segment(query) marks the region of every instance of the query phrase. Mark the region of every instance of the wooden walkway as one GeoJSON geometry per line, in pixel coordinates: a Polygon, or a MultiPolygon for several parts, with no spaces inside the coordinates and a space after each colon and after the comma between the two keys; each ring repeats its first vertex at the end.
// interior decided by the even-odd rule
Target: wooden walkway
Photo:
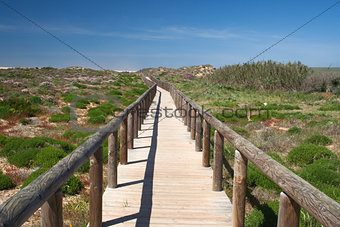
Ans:
{"type": "Polygon", "coordinates": [[[230,201],[224,192],[212,192],[212,169],[202,167],[201,152],[195,152],[195,145],[181,119],[173,117],[169,118],[165,117],[164,107],[176,109],[169,92],[159,88],[150,110],[157,111],[163,115],[158,118],[147,116],[138,137],[134,141],[134,149],[128,149],[128,165],[118,165],[118,187],[114,189],[107,188],[103,196],[103,226],[210,226],[231,226],[232,207],[230,201]]]}

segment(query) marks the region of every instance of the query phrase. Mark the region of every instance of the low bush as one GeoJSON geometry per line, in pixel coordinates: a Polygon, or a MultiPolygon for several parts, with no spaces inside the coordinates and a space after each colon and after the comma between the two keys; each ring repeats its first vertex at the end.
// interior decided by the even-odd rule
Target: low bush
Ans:
{"type": "Polygon", "coordinates": [[[7,143],[9,140],[9,138],[8,137],[1,134],[0,135],[0,147],[2,147],[7,144],[7,143]]]}
{"type": "Polygon", "coordinates": [[[70,114],[66,113],[67,114],[55,114],[50,117],[50,121],[53,122],[69,122],[70,120],[70,114]]]}
{"type": "Polygon", "coordinates": [[[35,165],[37,165],[41,167],[49,168],[53,166],[60,160],[66,156],[66,153],[62,150],[55,147],[49,146],[40,150],[39,153],[36,154],[36,158],[35,165]]]}
{"type": "Polygon", "coordinates": [[[241,135],[245,136],[249,135],[249,132],[247,130],[240,127],[235,126],[231,128],[233,129],[231,130],[233,130],[241,135]]]}
{"type": "Polygon", "coordinates": [[[17,138],[13,137],[15,138],[9,138],[6,144],[0,152],[0,156],[5,157],[7,157],[19,151],[23,145],[24,144],[26,143],[26,140],[22,138],[17,138]]]}
{"type": "Polygon", "coordinates": [[[298,110],[302,109],[300,107],[296,105],[280,104],[269,104],[266,106],[261,106],[261,109],[270,110],[298,110]]]}
{"type": "Polygon", "coordinates": [[[245,226],[254,227],[269,227],[276,226],[277,224],[278,212],[279,206],[279,202],[277,201],[269,201],[259,205],[249,214],[247,216],[245,220],[245,226]]]}
{"type": "Polygon", "coordinates": [[[81,89],[83,89],[87,88],[87,86],[82,84],[80,84],[75,82],[74,84],[73,82],[73,86],[77,87],[81,89]]]}
{"type": "Polygon", "coordinates": [[[311,144],[306,144],[308,145],[301,145],[294,148],[288,153],[287,160],[291,163],[293,163],[297,165],[302,166],[313,163],[316,160],[323,158],[336,158],[336,155],[333,153],[328,149],[322,146],[315,145],[311,144]]]}
{"type": "Polygon", "coordinates": [[[323,106],[319,108],[319,110],[326,111],[340,111],[340,102],[334,102],[334,103],[323,106]]]}
{"type": "Polygon", "coordinates": [[[8,176],[4,174],[0,171],[0,190],[4,190],[9,189],[14,187],[15,185],[9,176],[8,176]]]}
{"type": "Polygon", "coordinates": [[[79,178],[75,177],[76,176],[71,176],[68,180],[62,187],[62,192],[65,194],[72,195],[79,194],[83,186],[83,185],[79,178]]]}
{"type": "Polygon", "coordinates": [[[113,90],[111,90],[106,94],[109,95],[118,95],[118,96],[122,95],[122,92],[121,91],[115,90],[111,89],[113,90]]]}
{"type": "Polygon", "coordinates": [[[17,152],[13,154],[8,157],[8,162],[18,167],[31,167],[36,157],[37,153],[39,153],[40,149],[36,148],[32,148],[30,149],[24,150],[17,152]]]}
{"type": "Polygon", "coordinates": [[[42,111],[41,110],[38,105],[36,105],[29,102],[22,98],[11,98],[6,100],[0,101],[0,118],[4,118],[5,119],[11,117],[31,117],[35,116],[42,111]]]}
{"type": "Polygon", "coordinates": [[[61,94],[61,96],[65,102],[73,102],[71,101],[77,97],[77,95],[76,94],[64,93],[65,94],[61,94]]]}
{"type": "Polygon", "coordinates": [[[333,142],[329,137],[322,135],[314,135],[310,137],[305,140],[304,142],[308,144],[323,145],[323,146],[332,144],[333,142]]]}
{"type": "Polygon", "coordinates": [[[61,111],[64,113],[70,113],[70,107],[69,106],[65,106],[61,108],[61,111]]]}
{"type": "Polygon", "coordinates": [[[295,126],[291,128],[287,131],[289,134],[294,134],[299,133],[303,130],[302,129],[296,126],[295,126]]]}
{"type": "Polygon", "coordinates": [[[76,103],[76,108],[82,109],[86,109],[88,104],[90,104],[89,100],[87,99],[79,99],[76,103]]]}
{"type": "Polygon", "coordinates": [[[100,116],[90,117],[87,121],[87,123],[96,124],[100,124],[105,123],[106,118],[102,115],[98,115],[100,116]]]}
{"type": "Polygon", "coordinates": [[[35,104],[42,104],[42,101],[40,97],[36,96],[30,96],[28,100],[30,103],[35,104]]]}

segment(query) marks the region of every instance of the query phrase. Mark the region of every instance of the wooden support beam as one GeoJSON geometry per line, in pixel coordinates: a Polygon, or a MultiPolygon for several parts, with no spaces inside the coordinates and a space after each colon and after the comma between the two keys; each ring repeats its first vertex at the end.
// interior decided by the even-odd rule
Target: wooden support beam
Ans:
{"type": "Polygon", "coordinates": [[[187,113],[188,107],[188,103],[183,100],[185,103],[183,106],[183,112],[184,112],[183,116],[184,120],[183,118],[184,122],[184,125],[187,126],[187,121],[188,117],[187,119],[188,111],[187,113]]]}
{"type": "Polygon", "coordinates": [[[134,139],[134,123],[133,114],[131,111],[128,116],[128,124],[127,141],[128,149],[133,149],[134,139]]]}
{"type": "Polygon", "coordinates": [[[43,205],[41,208],[41,225],[44,227],[54,226],[57,227],[61,227],[63,226],[63,222],[62,205],[63,194],[61,189],[58,189],[43,205]]]}
{"type": "Polygon", "coordinates": [[[115,132],[111,133],[108,138],[108,187],[111,188],[116,188],[117,186],[117,175],[118,177],[117,169],[118,159],[117,152],[118,138],[118,134],[116,130],[115,132]]]}
{"type": "Polygon", "coordinates": [[[195,140],[196,123],[196,111],[193,107],[191,110],[191,139],[194,140],[195,140]]]}
{"type": "Polygon", "coordinates": [[[205,167],[209,167],[210,165],[210,135],[211,127],[209,123],[205,120],[204,121],[203,138],[203,144],[202,161],[202,165],[205,167]]]}
{"type": "Polygon", "coordinates": [[[191,106],[192,105],[188,104],[187,109],[187,131],[190,132],[191,132],[191,106]]]}
{"type": "Polygon", "coordinates": [[[141,102],[138,106],[138,130],[140,131],[141,130],[142,120],[142,105],[141,102]]]}
{"type": "Polygon", "coordinates": [[[127,118],[126,118],[121,122],[120,129],[120,163],[123,165],[127,164],[128,160],[127,143],[127,118]]]}
{"type": "Polygon", "coordinates": [[[202,116],[198,113],[200,112],[197,112],[196,127],[195,144],[195,151],[200,152],[202,148],[202,116]]]}
{"type": "Polygon", "coordinates": [[[90,216],[90,226],[93,227],[101,227],[102,225],[102,204],[103,182],[103,151],[101,146],[90,158],[90,209],[89,207],[90,211],[89,210],[90,216]]]}
{"type": "Polygon", "coordinates": [[[138,118],[138,108],[135,108],[133,112],[134,122],[134,128],[133,126],[134,130],[133,128],[134,134],[134,138],[137,138],[138,136],[138,123],[139,125],[138,118]]]}
{"type": "Polygon", "coordinates": [[[279,227],[283,227],[287,226],[292,227],[298,227],[299,225],[300,211],[300,207],[296,202],[283,192],[281,192],[280,195],[279,209],[277,226],[279,227]]]}
{"type": "Polygon", "coordinates": [[[234,170],[233,191],[232,212],[233,217],[232,219],[233,223],[233,227],[235,227],[244,226],[245,210],[246,186],[247,187],[246,183],[247,173],[247,161],[246,157],[242,155],[239,151],[236,150],[235,153],[234,170]]]}
{"type": "Polygon", "coordinates": [[[214,142],[214,157],[213,176],[213,191],[221,191],[222,189],[222,168],[223,160],[222,156],[223,156],[224,143],[224,139],[222,135],[216,130],[215,129],[214,142]]]}

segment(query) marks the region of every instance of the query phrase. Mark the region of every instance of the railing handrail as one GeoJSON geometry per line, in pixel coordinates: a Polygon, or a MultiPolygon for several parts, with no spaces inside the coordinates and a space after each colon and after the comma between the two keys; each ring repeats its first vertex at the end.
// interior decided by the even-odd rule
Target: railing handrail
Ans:
{"type": "Polygon", "coordinates": [[[303,179],[276,161],[260,149],[244,138],[235,132],[226,125],[207,112],[205,112],[203,108],[180,91],[175,86],[168,82],[158,80],[154,77],[149,75],[149,78],[153,81],[160,87],[170,92],[174,92],[178,94],[195,109],[196,109],[203,118],[229,141],[236,149],[256,166],[263,173],[278,186],[297,203],[307,211],[321,223],[326,226],[338,226],[340,222],[340,204],[335,201],[303,179]]]}
{"type": "Polygon", "coordinates": [[[151,88],[146,91],[133,103],[128,106],[106,125],[102,127],[85,142],[51,168],[13,196],[11,197],[0,206],[0,226],[20,226],[58,190],[96,151],[109,135],[109,134],[118,130],[121,123],[127,118],[128,114],[132,111],[147,97],[149,93],[154,92],[157,86],[155,83],[152,83],[142,76],[143,81],[151,88]]]}

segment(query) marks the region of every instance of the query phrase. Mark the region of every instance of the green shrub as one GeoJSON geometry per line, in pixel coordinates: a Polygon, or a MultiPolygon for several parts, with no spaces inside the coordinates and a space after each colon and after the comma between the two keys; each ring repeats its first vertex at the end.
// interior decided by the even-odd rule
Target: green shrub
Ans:
{"type": "Polygon", "coordinates": [[[263,225],[264,221],[264,216],[262,212],[263,211],[257,210],[259,209],[254,209],[250,214],[246,216],[245,221],[245,227],[258,227],[263,225]]]}
{"type": "Polygon", "coordinates": [[[62,192],[65,194],[72,195],[79,194],[83,186],[81,181],[77,177],[73,176],[71,176],[68,180],[62,187],[62,192]]]}
{"type": "Polygon", "coordinates": [[[81,174],[86,173],[88,173],[90,168],[89,161],[88,159],[78,170],[77,172],[81,174]]]}
{"type": "Polygon", "coordinates": [[[9,163],[10,163],[18,167],[31,167],[35,159],[36,155],[40,150],[41,149],[35,148],[30,148],[32,149],[23,150],[15,153],[9,156],[8,159],[9,163]]]}
{"type": "Polygon", "coordinates": [[[118,96],[122,95],[122,92],[121,91],[115,90],[111,89],[113,90],[111,90],[106,94],[109,95],[118,95],[118,96]]]}
{"type": "Polygon", "coordinates": [[[240,127],[235,126],[231,128],[233,129],[231,130],[233,130],[238,133],[244,136],[247,136],[249,134],[247,130],[240,127]]]}
{"type": "Polygon", "coordinates": [[[323,192],[330,197],[339,202],[340,202],[340,187],[339,189],[340,181],[340,170],[339,168],[340,164],[340,160],[332,159],[320,159],[309,165],[308,165],[302,169],[299,175],[304,179],[323,192]]]}
{"type": "Polygon", "coordinates": [[[296,126],[295,126],[291,128],[287,131],[289,134],[294,134],[299,133],[303,130],[302,129],[296,126]]]}
{"type": "Polygon", "coordinates": [[[60,160],[66,156],[66,153],[62,150],[55,147],[49,146],[50,147],[46,147],[39,151],[40,152],[36,154],[36,160],[35,165],[37,165],[41,167],[49,168],[53,166],[60,160]]]}
{"type": "Polygon", "coordinates": [[[279,202],[277,201],[267,201],[269,202],[262,203],[256,207],[255,208],[246,218],[245,221],[245,226],[258,227],[269,227],[276,226],[277,224],[278,212],[279,206],[279,202]]]}
{"type": "Polygon", "coordinates": [[[267,106],[262,106],[262,102],[261,104],[261,109],[270,110],[298,110],[302,109],[300,107],[296,105],[280,104],[267,104],[267,106]]]}
{"type": "Polygon", "coordinates": [[[4,118],[5,119],[13,116],[16,117],[29,117],[36,116],[39,112],[40,114],[41,110],[38,106],[31,103],[22,98],[11,98],[7,100],[0,101],[0,118],[4,118]]]}
{"type": "Polygon", "coordinates": [[[86,109],[88,104],[90,103],[89,100],[85,99],[81,99],[77,101],[76,104],[76,108],[82,109],[86,109]]]}
{"type": "Polygon", "coordinates": [[[87,123],[96,124],[106,123],[105,122],[106,118],[104,116],[100,115],[99,116],[91,117],[87,120],[87,123]]]}
{"type": "Polygon", "coordinates": [[[326,111],[340,111],[340,102],[334,102],[334,103],[327,105],[324,106],[319,108],[319,110],[326,111]]]}
{"type": "Polygon", "coordinates": [[[336,158],[336,155],[326,148],[321,146],[310,144],[306,144],[308,145],[301,145],[294,148],[288,153],[287,160],[291,163],[301,166],[312,163],[316,160],[323,158],[336,158]]]}
{"type": "Polygon", "coordinates": [[[4,174],[0,171],[0,190],[4,190],[12,188],[15,186],[12,180],[11,179],[11,178],[4,174]]]}
{"type": "Polygon", "coordinates": [[[20,150],[21,150],[21,146],[25,143],[26,143],[26,140],[22,138],[10,138],[6,144],[0,152],[0,156],[5,157],[7,157],[11,155],[20,150]]]}
{"type": "MultiPolygon", "coordinates": [[[[275,190],[275,191],[279,192],[282,190],[274,183],[264,174],[252,163],[249,163],[247,171],[247,182],[248,186],[252,187],[257,186],[255,187],[260,187],[271,190],[275,190]]],[[[285,164],[281,158],[277,153],[271,152],[266,153],[278,162],[283,165],[285,165],[285,164]]]]}
{"type": "Polygon", "coordinates": [[[284,64],[271,61],[266,61],[264,62],[258,62],[248,63],[241,65],[234,65],[226,66],[216,70],[213,75],[209,75],[209,77],[207,77],[208,81],[215,83],[222,83],[239,86],[244,86],[252,89],[254,88],[266,90],[274,90],[278,89],[285,90],[300,90],[302,83],[307,76],[311,75],[312,70],[299,62],[295,63],[290,63],[284,64]]]}
{"type": "Polygon", "coordinates": [[[75,94],[64,93],[64,94],[61,95],[61,96],[65,102],[70,102],[78,96],[75,94]]]}
{"type": "Polygon", "coordinates": [[[234,107],[238,107],[238,104],[234,102],[226,101],[221,102],[217,101],[213,102],[209,105],[215,106],[228,107],[232,108],[234,107]]]}
{"type": "Polygon", "coordinates": [[[70,120],[70,114],[68,113],[64,113],[66,114],[55,114],[50,117],[50,121],[53,122],[69,122],[70,120]]]}
{"type": "Polygon", "coordinates": [[[31,97],[27,100],[31,103],[34,104],[42,104],[42,101],[40,97],[36,96],[29,96],[31,97]]]}
{"type": "Polygon", "coordinates": [[[77,83],[73,83],[73,86],[77,87],[81,89],[83,89],[87,88],[87,86],[82,84],[77,83]]]}
{"type": "Polygon", "coordinates": [[[0,147],[2,147],[7,144],[7,143],[9,140],[9,138],[8,137],[1,134],[0,135],[0,147]]]}
{"type": "Polygon", "coordinates": [[[326,136],[322,135],[314,135],[310,137],[305,140],[305,143],[309,144],[322,145],[323,145],[323,146],[332,144],[334,142],[331,139],[326,136]]]}
{"type": "Polygon", "coordinates": [[[64,113],[68,113],[69,115],[70,111],[70,107],[69,106],[65,106],[61,108],[61,111],[64,113]]]}

